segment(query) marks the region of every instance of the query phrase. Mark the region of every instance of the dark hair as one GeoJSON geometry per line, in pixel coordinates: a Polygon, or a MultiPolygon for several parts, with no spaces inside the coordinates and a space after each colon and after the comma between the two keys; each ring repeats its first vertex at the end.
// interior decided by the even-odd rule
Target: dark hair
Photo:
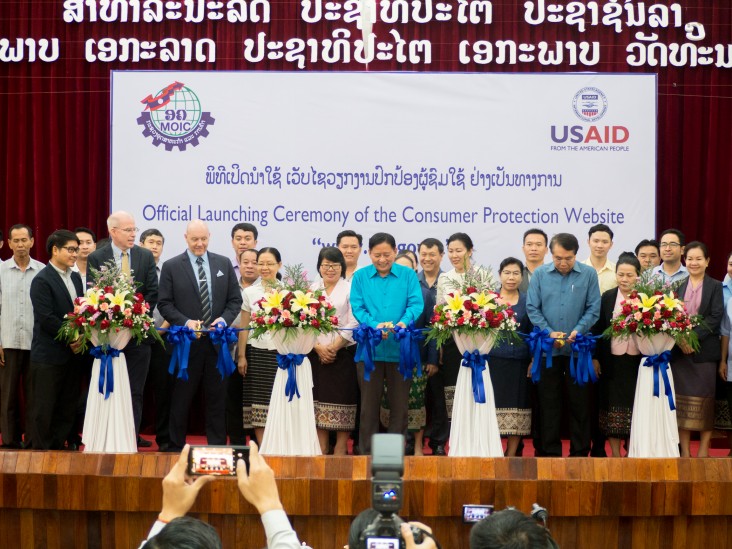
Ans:
{"type": "Polygon", "coordinates": [[[73,232],[76,233],[84,233],[89,234],[92,238],[92,239],[95,244],[97,240],[97,236],[95,232],[90,229],[86,227],[76,227],[73,232]]]}
{"type": "Polygon", "coordinates": [[[343,237],[352,237],[357,239],[360,247],[362,247],[363,243],[363,237],[359,234],[352,230],[344,230],[337,235],[336,245],[339,245],[343,237]]]}
{"type": "Polygon", "coordinates": [[[341,265],[341,278],[345,278],[347,269],[345,259],[341,251],[336,247],[323,247],[319,252],[316,268],[320,273],[320,268],[323,260],[327,260],[341,265]]]}
{"type": "Polygon", "coordinates": [[[409,251],[403,251],[399,253],[398,253],[395,258],[395,263],[398,259],[403,258],[405,258],[409,260],[412,265],[412,267],[413,271],[416,267],[414,260],[412,256],[409,251]]]}
{"type": "Polygon", "coordinates": [[[527,235],[528,236],[534,234],[540,235],[544,238],[546,246],[548,243],[548,237],[546,233],[542,230],[538,228],[531,228],[524,233],[523,238],[523,242],[525,243],[527,235]]]}
{"type": "Polygon", "coordinates": [[[108,236],[104,238],[100,239],[97,242],[97,249],[100,249],[110,244],[111,240],[108,236]]]}
{"type": "Polygon", "coordinates": [[[613,240],[614,234],[612,230],[605,224],[600,223],[595,225],[590,228],[588,233],[588,237],[590,237],[596,232],[605,232],[610,235],[611,242],[613,240]]]}
{"type": "Polygon", "coordinates": [[[556,233],[552,238],[549,247],[553,254],[553,247],[557,244],[566,250],[571,251],[576,255],[579,248],[579,244],[577,238],[573,234],[569,233],[556,233]]]}
{"type": "Polygon", "coordinates": [[[370,250],[379,245],[385,243],[389,244],[393,249],[396,249],[396,242],[394,238],[390,233],[380,232],[376,233],[370,237],[368,245],[370,250]]]}
{"type": "Polygon", "coordinates": [[[157,236],[161,238],[164,245],[165,239],[162,233],[158,229],[154,228],[150,228],[142,232],[139,240],[142,245],[148,237],[153,236],[157,236]]]}
{"type": "Polygon", "coordinates": [[[542,526],[532,518],[527,516],[521,512],[513,509],[507,509],[491,515],[475,524],[470,531],[470,549],[546,549],[551,547],[552,539],[547,529],[542,526]]]}
{"type": "Polygon", "coordinates": [[[216,530],[210,525],[198,519],[183,516],[171,521],[155,536],[144,545],[144,549],[222,549],[222,542],[216,530]]]}
{"type": "Polygon", "coordinates": [[[641,249],[639,248],[651,246],[656,248],[656,250],[660,255],[659,243],[654,239],[645,239],[640,241],[636,247],[635,250],[636,257],[641,249]]]}
{"type": "Polygon", "coordinates": [[[53,256],[52,250],[55,247],[59,249],[66,245],[69,242],[74,241],[78,246],[79,240],[75,233],[65,229],[61,229],[53,232],[48,238],[46,244],[46,250],[49,257],[53,256]]]}
{"type": "Polygon", "coordinates": [[[689,250],[693,249],[697,249],[701,250],[703,254],[705,259],[709,259],[709,254],[707,246],[703,243],[699,241],[693,241],[685,246],[685,254],[688,254],[689,250]]]}
{"type": "Polygon", "coordinates": [[[620,254],[620,255],[616,264],[616,273],[619,266],[624,264],[633,266],[636,270],[636,273],[639,274],[643,271],[639,260],[636,255],[630,252],[624,252],[620,254]]]}
{"type": "Polygon", "coordinates": [[[458,241],[462,243],[469,250],[473,250],[473,242],[471,238],[465,233],[458,232],[451,235],[447,240],[448,245],[454,241],[458,241]]]}
{"type": "Polygon", "coordinates": [[[33,231],[31,227],[25,224],[15,224],[9,228],[8,234],[8,238],[9,240],[12,236],[12,232],[15,230],[19,230],[26,229],[30,238],[33,238],[33,231]]]}
{"type": "Polygon", "coordinates": [[[380,513],[371,508],[368,508],[355,517],[350,525],[348,537],[348,548],[358,548],[361,544],[359,542],[361,534],[374,520],[380,513]]]}
{"type": "Polygon", "coordinates": [[[258,258],[259,252],[257,249],[252,248],[248,248],[239,252],[237,256],[237,263],[241,263],[241,257],[245,254],[243,253],[251,252],[255,254],[256,258],[258,258]]]}
{"type": "Polygon", "coordinates": [[[234,238],[236,232],[240,230],[246,232],[251,232],[256,240],[258,239],[258,231],[256,227],[252,224],[248,223],[238,223],[234,225],[231,231],[231,238],[234,238]]]}
{"type": "Polygon", "coordinates": [[[1,228],[0,231],[0,242],[3,238],[3,233],[1,228]]]}
{"type": "Polygon", "coordinates": [[[426,238],[418,245],[418,251],[423,245],[427,248],[437,247],[440,254],[444,254],[444,246],[440,240],[435,238],[426,238]]]}
{"type": "Polygon", "coordinates": [[[500,264],[499,269],[499,273],[503,271],[506,266],[511,265],[515,265],[519,266],[523,276],[524,264],[520,260],[514,257],[506,257],[500,264]]]}
{"type": "Polygon", "coordinates": [[[676,235],[678,238],[680,246],[685,246],[685,237],[684,233],[679,230],[674,228],[670,228],[663,231],[659,238],[659,242],[665,235],[670,234],[676,235]]]}
{"type": "Polygon", "coordinates": [[[266,247],[259,250],[257,254],[257,259],[258,261],[261,255],[267,253],[273,255],[278,263],[282,263],[280,252],[276,248],[272,247],[266,247]]]}

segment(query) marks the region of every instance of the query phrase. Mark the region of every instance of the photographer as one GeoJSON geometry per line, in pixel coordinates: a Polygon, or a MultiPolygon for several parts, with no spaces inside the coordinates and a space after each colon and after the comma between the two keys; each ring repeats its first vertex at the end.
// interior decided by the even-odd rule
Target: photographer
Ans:
{"type": "MultiPolygon", "coordinates": [[[[432,529],[422,523],[414,521],[408,523],[404,522],[400,526],[401,535],[404,540],[406,549],[437,549],[438,547],[433,537],[431,537],[432,529]],[[424,532],[430,534],[430,536],[422,536],[425,538],[423,542],[418,544],[413,537],[412,526],[424,532]]],[[[362,534],[379,515],[379,512],[373,509],[367,509],[359,514],[352,522],[349,531],[349,543],[343,549],[358,549],[364,545],[360,540],[362,534]]]]}
{"type": "Polygon", "coordinates": [[[470,533],[470,549],[558,549],[558,546],[551,536],[548,530],[534,519],[515,509],[507,509],[491,515],[475,524],[470,533]]]}
{"type": "MultiPolygon", "coordinates": [[[[188,549],[218,549],[222,547],[219,536],[211,526],[199,520],[185,517],[204,485],[214,479],[213,475],[201,476],[194,479],[187,474],[188,458],[190,446],[185,445],[176,463],[163,481],[163,503],[161,512],[140,549],[170,549],[184,547],[188,549]]],[[[250,445],[249,463],[249,474],[243,459],[237,462],[238,487],[244,498],[254,506],[260,514],[265,531],[268,549],[289,549],[302,548],[295,532],[292,528],[280,500],[273,472],[259,453],[256,445],[253,441],[250,445]]]]}

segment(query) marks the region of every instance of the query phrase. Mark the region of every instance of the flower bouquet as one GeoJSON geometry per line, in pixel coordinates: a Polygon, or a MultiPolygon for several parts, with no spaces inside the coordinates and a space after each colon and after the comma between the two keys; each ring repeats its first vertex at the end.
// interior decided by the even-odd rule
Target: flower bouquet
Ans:
{"type": "Polygon", "coordinates": [[[285,266],[285,275],[279,285],[265,294],[256,304],[258,309],[253,313],[249,326],[255,338],[270,332],[277,352],[278,369],[275,379],[261,449],[262,454],[277,455],[321,455],[316,431],[312,390],[313,384],[311,366],[307,354],[312,350],[319,334],[336,331],[338,324],[335,307],[328,301],[322,290],[313,290],[302,265],[285,266]]]}
{"type": "Polygon", "coordinates": [[[679,457],[678,432],[675,410],[673,378],[669,363],[673,346],[678,344],[698,349],[699,345],[697,334],[692,330],[700,321],[700,317],[688,315],[683,302],[675,294],[675,287],[664,283],[657,277],[644,273],[628,297],[620,303],[619,309],[614,315],[604,337],[623,338],[633,337],[643,357],[640,362],[634,404],[628,457],[679,457]]]}
{"type": "Polygon", "coordinates": [[[495,342],[504,338],[518,337],[516,333],[517,323],[514,312],[509,305],[500,302],[491,271],[484,268],[473,268],[467,270],[462,281],[454,283],[447,294],[445,302],[435,306],[427,339],[435,339],[439,347],[452,336],[463,357],[456,385],[450,435],[450,455],[461,457],[501,457],[503,452],[496,415],[494,394],[488,367],[488,354],[495,342]]]}

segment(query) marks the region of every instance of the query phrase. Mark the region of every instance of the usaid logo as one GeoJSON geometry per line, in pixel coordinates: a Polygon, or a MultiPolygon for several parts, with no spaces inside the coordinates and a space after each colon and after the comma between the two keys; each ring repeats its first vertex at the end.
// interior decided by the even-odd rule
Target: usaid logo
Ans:
{"type": "Polygon", "coordinates": [[[574,95],[572,102],[572,108],[576,116],[588,124],[562,125],[552,125],[550,129],[551,140],[554,144],[550,149],[555,150],[588,150],[627,151],[629,147],[625,146],[631,136],[627,127],[622,125],[603,126],[592,124],[605,116],[608,108],[608,100],[603,91],[594,87],[584,87],[574,95]],[[556,144],[563,145],[558,148],[556,144]],[[598,149],[598,145],[604,146],[598,149]]]}
{"type": "Polygon", "coordinates": [[[582,89],[575,94],[572,103],[573,109],[576,115],[582,120],[588,122],[593,122],[602,118],[607,111],[608,104],[606,96],[600,89],[592,87],[588,87],[582,89]]]}

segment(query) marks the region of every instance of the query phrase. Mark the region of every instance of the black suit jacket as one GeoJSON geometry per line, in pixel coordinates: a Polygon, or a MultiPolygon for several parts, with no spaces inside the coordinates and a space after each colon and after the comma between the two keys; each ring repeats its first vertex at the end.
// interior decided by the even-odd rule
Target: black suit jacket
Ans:
{"type": "MultiPolygon", "coordinates": [[[[33,336],[31,350],[31,360],[35,362],[57,365],[66,363],[74,356],[68,344],[55,340],[62,323],[64,316],[73,310],[74,306],[64,281],[50,263],[33,278],[31,283],[30,296],[33,307],[34,321],[33,336]]],[[[83,294],[83,286],[81,277],[78,273],[72,272],[71,277],[78,297],[83,294]]]]}
{"type": "MultiPolygon", "coordinates": [[[[601,305],[599,318],[597,322],[593,327],[591,331],[592,335],[600,335],[610,326],[619,289],[616,287],[604,292],[601,297],[601,305]]],[[[610,339],[604,338],[597,340],[596,355],[597,359],[603,367],[610,363],[611,352],[610,339]]]]}
{"type": "MultiPolygon", "coordinates": [[[[702,324],[694,328],[700,343],[700,350],[692,355],[693,362],[717,362],[721,359],[720,334],[720,328],[724,313],[723,287],[721,282],[705,274],[703,281],[701,301],[698,313],[703,317],[702,324]]],[[[686,278],[678,290],[678,297],[683,299],[690,279],[686,278]]],[[[674,347],[673,352],[674,358],[679,356],[683,353],[678,347],[674,347]]]]}
{"type": "MultiPolygon", "coordinates": [[[[198,273],[194,271],[187,252],[170,259],[163,264],[160,277],[160,289],[159,310],[163,317],[173,326],[182,326],[189,320],[200,320],[203,316],[199,292],[198,273]]],[[[210,288],[212,320],[222,317],[229,327],[234,323],[241,311],[242,299],[238,279],[230,260],[224,256],[208,252],[208,258],[211,274],[210,288]]]]}
{"type": "MultiPolygon", "coordinates": [[[[129,251],[131,268],[133,272],[133,278],[137,285],[137,291],[141,293],[150,306],[151,311],[156,307],[158,300],[158,280],[155,261],[152,252],[135,244],[129,251]]],[[[94,251],[88,258],[88,266],[97,270],[107,262],[114,259],[113,254],[113,249],[111,244],[94,251]]],[[[90,284],[92,280],[90,272],[87,277],[90,284]]]]}

